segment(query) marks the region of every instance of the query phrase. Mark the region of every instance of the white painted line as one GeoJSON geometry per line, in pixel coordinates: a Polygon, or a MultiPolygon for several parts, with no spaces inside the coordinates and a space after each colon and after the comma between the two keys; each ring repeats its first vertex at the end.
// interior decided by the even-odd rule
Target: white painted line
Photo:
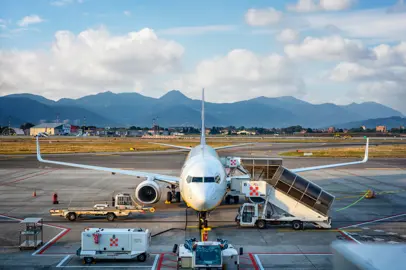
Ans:
{"type": "Polygon", "coordinates": [[[374,232],[384,232],[384,230],[382,230],[376,229],[378,230],[374,230],[374,232]]]}
{"type": "MultiPolygon", "coordinates": [[[[61,235],[65,233],[65,232],[69,230],[67,229],[63,229],[62,231],[50,240],[39,249],[37,250],[33,253],[32,252],[32,256],[35,256],[49,245],[56,239],[61,235]]],[[[57,228],[59,229],[60,229],[62,228],[57,228]]],[[[54,227],[56,228],[58,227],[54,227]]]]}
{"type": "Polygon", "coordinates": [[[290,253],[292,254],[286,253],[276,253],[274,254],[257,254],[254,256],[331,256],[334,254],[318,253],[290,253]]]}
{"type": "Polygon", "coordinates": [[[398,244],[399,242],[394,241],[390,241],[386,243],[393,244],[398,244]]]}
{"type": "Polygon", "coordinates": [[[385,220],[399,217],[404,216],[406,216],[406,213],[402,213],[404,214],[399,214],[397,215],[384,218],[371,221],[365,222],[358,224],[348,226],[340,228],[339,227],[340,231],[342,229],[348,228],[361,226],[361,225],[373,223],[378,222],[385,220]]]}
{"type": "Polygon", "coordinates": [[[258,257],[259,253],[258,256],[256,253],[254,256],[259,269],[262,270],[264,270],[263,266],[259,258],[258,257]]]}
{"type": "Polygon", "coordinates": [[[406,238],[406,235],[401,235],[402,238],[406,238]]]}
{"type": "Polygon", "coordinates": [[[341,232],[345,234],[346,236],[350,238],[355,242],[359,244],[363,244],[361,242],[357,240],[346,232],[346,231],[341,230],[341,232]]]}
{"type": "Polygon", "coordinates": [[[159,254],[155,255],[155,256],[154,262],[152,266],[146,265],[125,265],[119,266],[113,265],[105,266],[107,265],[102,266],[98,265],[94,265],[76,266],[71,266],[67,265],[65,266],[61,265],[72,255],[69,255],[62,260],[57,266],[57,267],[68,268],[148,268],[152,270],[155,270],[157,266],[159,258],[160,258],[161,255],[159,254]]]}
{"type": "Polygon", "coordinates": [[[399,233],[393,232],[388,232],[385,234],[392,235],[397,235],[399,233]]]}
{"type": "Polygon", "coordinates": [[[65,267],[63,266],[62,266],[70,257],[72,255],[67,255],[64,259],[63,258],[57,266],[56,265],[57,268],[61,267],[65,267]]]}
{"type": "Polygon", "coordinates": [[[361,227],[362,230],[369,230],[371,228],[367,227],[361,227]]]}
{"type": "Polygon", "coordinates": [[[384,239],[380,238],[373,238],[373,240],[379,242],[384,241],[384,239]]]}
{"type": "Polygon", "coordinates": [[[159,254],[157,255],[155,255],[155,259],[153,265],[151,269],[154,270],[156,270],[159,258],[161,258],[159,257],[163,255],[159,254]]]}
{"type": "MultiPolygon", "coordinates": [[[[36,250],[35,252],[30,255],[35,256],[51,243],[52,243],[52,241],[68,230],[70,229],[60,227],[58,226],[47,224],[43,224],[43,226],[51,227],[54,228],[62,230],[62,231],[49,241],[43,245],[40,249],[36,250]]],[[[11,217],[3,215],[0,215],[0,217],[2,217],[14,220],[21,221],[22,221],[22,219],[11,217]]],[[[59,256],[61,255],[57,255],[55,256],[59,256]]],[[[42,253],[41,256],[43,256],[42,253]]]]}

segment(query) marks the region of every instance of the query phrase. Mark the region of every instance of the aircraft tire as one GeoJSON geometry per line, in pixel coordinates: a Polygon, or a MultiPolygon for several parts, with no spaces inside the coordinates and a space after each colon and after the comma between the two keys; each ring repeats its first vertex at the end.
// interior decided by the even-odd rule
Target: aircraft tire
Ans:
{"type": "Polygon", "coordinates": [[[230,195],[226,195],[225,200],[225,202],[226,204],[230,204],[231,198],[231,196],[230,195]]]}
{"type": "Polygon", "coordinates": [[[176,203],[179,203],[181,200],[181,196],[180,192],[176,192],[175,195],[175,199],[176,203]]]}
{"type": "Polygon", "coordinates": [[[167,200],[168,202],[172,202],[173,196],[172,197],[172,192],[168,191],[167,194],[167,200]]]}
{"type": "Polygon", "coordinates": [[[233,196],[234,205],[235,204],[239,204],[239,196],[233,196]]]}

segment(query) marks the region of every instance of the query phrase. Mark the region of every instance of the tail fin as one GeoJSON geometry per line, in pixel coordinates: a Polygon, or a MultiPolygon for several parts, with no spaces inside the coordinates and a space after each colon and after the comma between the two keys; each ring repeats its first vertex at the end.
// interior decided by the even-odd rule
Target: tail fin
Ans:
{"type": "Polygon", "coordinates": [[[206,143],[205,131],[204,110],[204,101],[205,103],[204,94],[204,87],[202,90],[202,100],[201,117],[202,126],[201,131],[201,138],[200,143],[201,145],[205,145],[206,143]]]}

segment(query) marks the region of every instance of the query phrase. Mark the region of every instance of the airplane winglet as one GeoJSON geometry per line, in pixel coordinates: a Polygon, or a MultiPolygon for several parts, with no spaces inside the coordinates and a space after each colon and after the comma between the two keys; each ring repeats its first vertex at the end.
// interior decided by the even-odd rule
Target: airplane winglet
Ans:
{"type": "Polygon", "coordinates": [[[366,138],[366,143],[365,150],[364,159],[361,161],[364,163],[368,161],[369,149],[369,138],[366,138]]]}
{"type": "Polygon", "coordinates": [[[40,153],[39,137],[39,135],[37,135],[36,137],[36,141],[37,157],[38,161],[41,161],[39,162],[43,161],[43,160],[40,153]]]}

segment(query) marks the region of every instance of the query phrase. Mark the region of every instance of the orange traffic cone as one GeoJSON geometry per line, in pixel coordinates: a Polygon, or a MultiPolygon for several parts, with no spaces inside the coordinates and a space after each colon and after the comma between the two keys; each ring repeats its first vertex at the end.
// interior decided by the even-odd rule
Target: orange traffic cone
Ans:
{"type": "Polygon", "coordinates": [[[36,192],[35,189],[32,195],[34,197],[36,197],[36,192]]]}

